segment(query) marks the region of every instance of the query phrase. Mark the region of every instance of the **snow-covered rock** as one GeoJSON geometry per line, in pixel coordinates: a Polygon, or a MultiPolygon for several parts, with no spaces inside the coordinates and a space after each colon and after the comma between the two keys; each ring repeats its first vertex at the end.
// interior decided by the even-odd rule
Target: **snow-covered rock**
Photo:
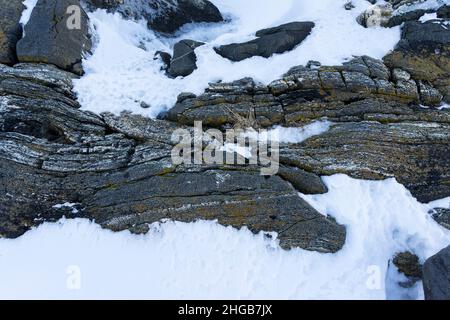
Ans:
{"type": "Polygon", "coordinates": [[[127,18],[139,19],[143,18],[148,21],[148,26],[156,31],[166,33],[172,33],[176,31],[185,24],[193,22],[221,22],[223,18],[220,12],[214,4],[207,0],[177,0],[173,1],[169,0],[86,0],[91,7],[98,8],[105,8],[112,12],[119,12],[127,18]]]}

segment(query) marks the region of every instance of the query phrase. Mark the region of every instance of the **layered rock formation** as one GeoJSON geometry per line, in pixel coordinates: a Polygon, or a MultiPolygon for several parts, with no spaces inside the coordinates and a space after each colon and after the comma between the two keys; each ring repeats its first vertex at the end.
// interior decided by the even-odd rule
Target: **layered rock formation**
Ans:
{"type": "MultiPolygon", "coordinates": [[[[169,219],[190,222],[198,219],[215,220],[224,225],[265,233],[276,232],[283,248],[297,247],[322,252],[336,252],[345,245],[346,229],[330,217],[323,216],[302,199],[297,193],[315,194],[328,192],[320,176],[344,173],[356,178],[379,179],[394,177],[408,188],[419,201],[425,202],[450,196],[450,144],[450,111],[438,108],[444,102],[450,102],[449,29],[441,22],[409,22],[404,25],[401,43],[381,61],[367,56],[356,57],[341,66],[319,66],[314,63],[293,68],[281,78],[263,86],[248,78],[228,83],[213,83],[199,96],[189,93],[180,94],[177,104],[158,120],[127,114],[116,116],[109,114],[97,115],[81,110],[72,90],[72,80],[82,73],[80,62],[83,52],[90,48],[86,17],[83,13],[82,29],[74,38],[63,30],[64,19],[59,19],[63,4],[79,4],[74,0],[53,2],[40,0],[18,46],[19,60],[47,63],[35,64],[0,65],[0,237],[16,237],[45,221],[55,221],[63,216],[88,218],[112,230],[130,230],[137,233],[147,232],[149,223],[169,219]],[[296,144],[281,144],[280,169],[275,176],[260,176],[260,167],[252,165],[173,165],[171,158],[171,135],[178,128],[192,129],[193,121],[202,121],[205,128],[227,128],[240,125],[237,115],[242,118],[252,115],[250,126],[266,128],[274,125],[301,126],[325,118],[334,123],[329,131],[296,144]]],[[[219,13],[205,1],[179,1],[171,8],[168,1],[149,1],[148,21],[153,29],[171,33],[185,23],[195,21],[220,21],[219,13]],[[164,12],[161,19],[155,19],[155,12],[164,12]]],[[[424,279],[428,298],[442,298],[441,260],[436,258],[424,266],[424,279]]],[[[127,16],[138,14],[132,8],[139,0],[92,0],[91,5],[118,11],[127,16]]],[[[0,42],[0,53],[11,59],[18,31],[18,15],[7,26],[0,18],[0,30],[14,30],[7,34],[7,46],[0,42]]],[[[171,71],[182,61],[180,75],[192,71],[196,60],[192,50],[178,52],[170,62],[171,71]]],[[[419,277],[416,258],[408,254],[397,257],[396,264],[413,277],[419,277]]],[[[291,25],[260,31],[258,37],[289,35],[291,25]]],[[[444,226],[448,225],[448,209],[437,209],[432,215],[444,226]]]]}
{"type": "Polygon", "coordinates": [[[448,196],[449,145],[448,140],[450,115],[448,111],[420,107],[419,103],[439,105],[443,96],[438,89],[419,81],[403,79],[392,80],[392,71],[381,61],[366,57],[358,57],[341,67],[323,67],[317,71],[302,67],[294,68],[282,79],[273,82],[268,86],[263,86],[246,79],[227,84],[222,83],[212,84],[201,96],[182,95],[174,108],[164,115],[165,119],[191,126],[195,120],[201,120],[206,125],[220,128],[229,124],[233,125],[235,120],[228,110],[231,109],[244,116],[253,111],[259,126],[268,127],[277,124],[292,126],[304,125],[314,120],[325,118],[336,123],[330,131],[296,146],[288,145],[281,149],[281,162],[321,175],[344,173],[357,178],[370,179],[382,179],[395,176],[399,182],[407,186],[419,200],[424,202],[448,196]]]}
{"type": "MultiPolygon", "coordinates": [[[[81,111],[71,92],[72,75],[48,66],[38,65],[19,65],[14,68],[0,67],[0,179],[2,187],[0,194],[0,235],[8,237],[17,237],[33,226],[45,221],[52,221],[64,216],[73,216],[72,209],[54,207],[65,202],[75,203],[79,216],[89,218],[112,230],[130,229],[139,232],[146,231],[147,224],[164,219],[173,219],[181,221],[194,221],[198,219],[218,219],[219,223],[236,227],[246,226],[253,231],[278,232],[281,244],[284,248],[297,247],[324,252],[336,252],[345,243],[345,228],[318,213],[297,195],[297,191],[281,176],[261,177],[259,168],[248,166],[174,166],[171,160],[171,134],[179,125],[127,115],[118,118],[108,114],[101,117],[81,111]]],[[[304,173],[290,172],[291,180],[304,173]]]]}

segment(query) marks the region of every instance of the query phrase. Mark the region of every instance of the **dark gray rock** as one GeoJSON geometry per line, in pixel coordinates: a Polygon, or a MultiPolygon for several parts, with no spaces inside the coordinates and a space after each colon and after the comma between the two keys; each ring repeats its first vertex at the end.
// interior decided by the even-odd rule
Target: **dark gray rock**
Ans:
{"type": "Polygon", "coordinates": [[[125,0],[86,0],[88,4],[94,8],[108,9],[112,9],[116,8],[120,5],[124,4],[125,0]]]}
{"type": "Polygon", "coordinates": [[[203,43],[191,40],[182,40],[175,44],[174,48],[173,57],[170,63],[170,67],[168,69],[168,74],[172,77],[176,77],[180,76],[184,77],[192,74],[197,67],[196,63],[197,61],[197,57],[194,50],[205,43],[203,43]]]}
{"type": "Polygon", "coordinates": [[[424,14],[433,12],[433,10],[424,10],[421,9],[417,10],[409,11],[399,15],[395,15],[390,18],[388,22],[383,26],[388,27],[393,27],[401,25],[403,23],[411,21],[416,21],[420,19],[424,14]]]}
{"type": "Polygon", "coordinates": [[[443,227],[450,230],[450,209],[446,208],[436,208],[428,212],[432,215],[433,219],[443,227]]]}
{"type": "Polygon", "coordinates": [[[16,44],[22,36],[22,28],[19,22],[22,13],[25,8],[21,0],[0,0],[0,63],[12,65],[17,62],[16,49],[16,44]]]}
{"type": "Polygon", "coordinates": [[[87,0],[88,4],[93,8],[104,8],[114,12],[118,12],[128,18],[139,19],[147,19],[149,28],[162,33],[172,33],[176,31],[185,24],[195,22],[222,22],[223,18],[219,10],[210,1],[204,0],[179,0],[175,1],[169,0],[87,0]]]}
{"type": "Polygon", "coordinates": [[[450,19],[450,5],[443,5],[445,6],[440,7],[437,12],[437,18],[446,19],[450,19]]]}
{"type": "Polygon", "coordinates": [[[278,175],[285,180],[291,183],[295,189],[304,194],[323,194],[328,192],[328,189],[319,176],[314,174],[294,167],[282,166],[279,170],[278,175]]]}
{"type": "Polygon", "coordinates": [[[164,119],[190,126],[197,120],[210,127],[220,128],[238,125],[234,112],[244,118],[253,113],[257,127],[270,127],[274,125],[302,126],[319,119],[326,118],[337,124],[328,132],[300,144],[283,147],[281,151],[281,163],[320,175],[344,173],[356,178],[369,179],[383,179],[394,176],[403,184],[421,201],[425,202],[450,196],[447,185],[449,167],[449,147],[446,141],[449,131],[450,113],[446,110],[420,108],[419,103],[437,103],[443,96],[427,82],[403,78],[391,83],[392,71],[380,61],[367,57],[358,57],[342,66],[334,67],[322,67],[315,71],[300,66],[292,69],[284,77],[265,86],[248,79],[227,83],[213,83],[203,94],[197,96],[186,94],[164,115],[164,119]],[[346,145],[346,152],[341,152],[342,145],[346,145]]]}
{"type": "Polygon", "coordinates": [[[423,282],[425,297],[426,300],[450,300],[450,246],[449,246],[427,260],[424,265],[423,270],[423,282]]]}
{"type": "Polygon", "coordinates": [[[36,5],[31,15],[30,20],[25,27],[25,37],[18,42],[17,47],[17,54],[20,62],[44,63],[55,65],[65,70],[79,74],[83,73],[81,62],[84,55],[90,51],[92,43],[89,37],[88,22],[88,17],[80,5],[79,0],[61,0],[57,1],[49,0],[39,0],[36,5]],[[73,12],[67,12],[69,6],[75,6],[80,9],[80,25],[72,24],[73,12]]]}
{"type": "Polygon", "coordinates": [[[226,45],[215,48],[215,50],[219,55],[232,61],[241,61],[255,56],[259,56],[267,58],[275,54],[280,54],[293,49],[303,41],[311,32],[315,25],[313,22],[294,22],[275,27],[261,30],[256,33],[257,39],[244,43],[238,43],[226,45]]]}
{"type": "Polygon", "coordinates": [[[170,68],[172,57],[169,53],[161,51],[157,51],[154,56],[155,61],[156,60],[158,60],[159,58],[163,65],[161,69],[166,71],[170,68]]]}
{"type": "Polygon", "coordinates": [[[398,45],[398,47],[404,50],[416,51],[424,48],[429,50],[434,48],[439,45],[450,45],[450,30],[442,23],[428,21],[424,23],[418,22],[410,22],[406,23],[402,30],[402,38],[398,45]]]}
{"type": "Polygon", "coordinates": [[[254,232],[277,232],[282,248],[298,247],[321,252],[337,252],[345,243],[345,227],[319,213],[298,196],[298,192],[285,180],[278,176],[266,177],[260,175],[260,168],[255,166],[175,166],[171,160],[171,134],[181,125],[125,113],[120,116],[106,114],[99,116],[80,110],[70,90],[74,75],[51,66],[23,64],[13,68],[0,65],[0,186],[0,237],[18,237],[31,228],[45,221],[56,221],[64,215],[69,218],[80,217],[94,220],[102,226],[115,231],[145,232],[148,228],[147,224],[166,219],[188,222],[199,220],[218,220],[221,224],[238,228],[245,226],[254,232]],[[77,213],[54,206],[65,202],[76,203],[77,213]]]}

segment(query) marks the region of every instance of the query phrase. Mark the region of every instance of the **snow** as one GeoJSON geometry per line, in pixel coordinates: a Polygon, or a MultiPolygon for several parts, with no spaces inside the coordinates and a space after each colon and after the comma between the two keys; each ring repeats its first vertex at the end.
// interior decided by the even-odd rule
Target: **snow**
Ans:
{"type": "Polygon", "coordinates": [[[79,212],[77,208],[75,207],[79,204],[75,203],[71,203],[65,202],[67,203],[57,204],[52,207],[56,209],[61,209],[65,208],[72,209],[72,213],[75,214],[77,214],[79,212]]]}
{"type": "Polygon", "coordinates": [[[0,239],[0,298],[42,298],[46,299],[119,298],[133,299],[150,298],[213,299],[217,298],[272,299],[372,299],[423,298],[421,283],[410,289],[403,289],[396,284],[403,279],[393,267],[388,267],[388,262],[397,251],[410,250],[418,254],[422,261],[450,243],[450,232],[435,223],[427,212],[435,206],[450,207],[450,197],[427,205],[417,202],[405,188],[393,179],[382,181],[360,181],[341,175],[323,178],[330,191],[325,195],[301,196],[322,213],[331,215],[347,227],[346,246],[336,254],[323,254],[297,249],[286,251],[279,248],[275,239],[270,239],[261,234],[253,235],[246,228],[239,230],[221,226],[212,221],[200,221],[193,223],[166,222],[153,224],[148,235],[133,235],[127,231],[116,233],[102,229],[94,223],[82,219],[62,220],[57,223],[46,223],[15,240],[0,239]]]}
{"type": "Polygon", "coordinates": [[[19,22],[24,26],[27,24],[31,16],[31,14],[33,10],[36,5],[38,0],[24,0],[23,3],[25,7],[24,11],[22,13],[21,18],[19,22]]]}
{"type": "Polygon", "coordinates": [[[424,23],[424,22],[437,19],[437,14],[435,13],[430,13],[429,14],[425,14],[418,20],[423,23],[424,23]]]}
{"type": "Polygon", "coordinates": [[[315,121],[310,124],[306,125],[302,127],[287,127],[277,126],[267,131],[263,131],[257,135],[256,132],[249,132],[247,135],[260,141],[276,140],[281,143],[300,143],[304,141],[313,136],[319,135],[329,130],[332,124],[332,123],[326,120],[321,120],[319,121],[315,121]]]}
{"type": "Polygon", "coordinates": [[[74,89],[84,110],[89,110],[97,113],[110,112],[117,114],[125,110],[155,118],[160,112],[172,108],[179,93],[184,92],[202,93],[210,81],[231,81],[248,76],[266,84],[279,77],[293,66],[306,64],[310,60],[317,60],[326,65],[338,65],[356,55],[369,55],[375,58],[381,58],[396,45],[400,38],[400,27],[390,28],[364,28],[356,22],[356,17],[371,4],[364,0],[354,0],[355,9],[348,11],[343,8],[346,0],[325,0],[319,1],[297,0],[212,0],[230,22],[215,24],[193,24],[185,26],[175,37],[169,38],[158,36],[148,29],[145,21],[126,21],[118,14],[110,14],[101,9],[89,14],[96,41],[92,56],[88,57],[83,64],[86,74],[80,79],[75,81],[74,89]],[[268,59],[257,57],[234,63],[216,54],[212,47],[226,44],[251,40],[257,30],[293,21],[313,21],[317,24],[309,37],[293,51],[273,56],[268,59]],[[174,43],[185,38],[206,42],[205,46],[197,48],[198,68],[192,75],[184,78],[170,79],[166,77],[159,61],[152,58],[157,50],[172,52],[174,43]],[[142,101],[152,107],[145,109],[140,106],[142,101]]]}
{"type": "MultiPolygon", "coordinates": [[[[268,130],[263,130],[257,131],[253,129],[248,129],[244,132],[243,136],[252,140],[266,142],[270,145],[274,142],[283,143],[290,143],[294,144],[303,142],[309,138],[324,133],[330,129],[332,123],[327,120],[318,120],[306,125],[302,127],[289,127],[275,126],[268,130]]],[[[252,147],[239,145],[239,143],[225,143],[221,150],[231,153],[236,153],[248,159],[252,159],[252,147]]]]}

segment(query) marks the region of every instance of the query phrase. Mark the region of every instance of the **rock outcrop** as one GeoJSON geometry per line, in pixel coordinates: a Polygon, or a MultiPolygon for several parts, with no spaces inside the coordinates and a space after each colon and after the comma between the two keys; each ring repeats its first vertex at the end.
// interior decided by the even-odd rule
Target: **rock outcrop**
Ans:
{"type": "Polygon", "coordinates": [[[80,4],[79,0],[39,0],[33,10],[29,21],[25,27],[25,36],[17,44],[17,55],[20,62],[27,62],[52,64],[61,68],[81,75],[83,71],[81,62],[84,55],[90,51],[92,44],[89,35],[88,17],[80,4]]]}
{"type": "Polygon", "coordinates": [[[420,108],[420,104],[439,105],[443,95],[436,89],[425,83],[406,78],[397,72],[397,80],[392,80],[392,71],[381,61],[366,57],[358,57],[340,67],[323,67],[313,70],[302,67],[293,68],[283,79],[277,80],[266,86],[258,84],[249,78],[231,83],[212,83],[203,95],[181,95],[175,107],[166,113],[162,118],[186,125],[191,125],[197,120],[208,126],[220,128],[235,124],[235,120],[229,109],[244,117],[253,112],[260,127],[268,127],[278,124],[289,126],[300,126],[325,117],[335,123],[330,131],[296,146],[289,145],[281,150],[281,162],[321,175],[344,173],[357,178],[370,179],[382,179],[395,176],[399,181],[408,187],[419,200],[424,202],[448,196],[449,149],[448,140],[450,114],[448,110],[420,108]],[[341,150],[345,144],[345,153],[341,150]]]}
{"type": "MultiPolygon", "coordinates": [[[[108,229],[141,232],[148,230],[147,224],[165,219],[190,222],[199,219],[218,220],[221,224],[238,228],[245,226],[254,232],[277,232],[282,248],[298,247],[323,252],[337,252],[345,243],[345,227],[320,214],[298,196],[298,191],[281,176],[261,177],[259,168],[252,166],[194,166],[174,165],[171,160],[171,134],[180,125],[125,114],[120,117],[106,114],[101,117],[81,110],[71,92],[73,75],[47,65],[20,64],[14,67],[0,66],[0,204],[0,235],[4,237],[16,237],[44,221],[53,221],[65,216],[90,218],[108,229]],[[75,204],[76,215],[73,209],[58,205],[66,202],[75,204]]],[[[320,189],[319,177],[309,174],[309,178],[317,185],[311,191],[320,189]]],[[[294,168],[286,179],[294,182],[296,175],[294,168]]]]}
{"type": "Polygon", "coordinates": [[[22,13],[24,9],[23,0],[0,0],[0,63],[11,65],[17,62],[16,49],[16,43],[22,36],[22,28],[19,22],[22,13]]]}
{"type": "Polygon", "coordinates": [[[268,58],[274,54],[280,54],[292,50],[304,40],[311,32],[315,25],[313,22],[293,22],[276,27],[262,30],[256,32],[257,39],[244,43],[237,43],[225,45],[215,48],[215,50],[219,55],[232,61],[241,61],[256,56],[268,58]]]}
{"type": "Polygon", "coordinates": [[[427,260],[424,265],[423,270],[423,283],[425,295],[425,299],[430,300],[450,300],[450,246],[449,246],[427,260]]]}
{"type": "Polygon", "coordinates": [[[446,102],[450,103],[450,29],[446,26],[444,22],[429,21],[424,23],[418,22],[406,22],[403,28],[401,40],[394,51],[384,58],[384,62],[391,68],[400,68],[410,73],[414,80],[421,81],[426,85],[431,85],[440,90],[443,95],[446,102]]]}
{"type": "MultiPolygon", "coordinates": [[[[357,57],[340,66],[322,66],[314,62],[293,68],[280,79],[265,86],[247,78],[228,83],[212,83],[203,94],[182,93],[177,104],[157,121],[128,113],[117,116],[109,114],[97,115],[81,110],[72,90],[72,82],[81,72],[81,54],[91,46],[87,33],[87,17],[83,14],[82,31],[69,34],[61,11],[76,0],[52,1],[39,0],[26,29],[26,36],[18,44],[19,60],[44,62],[48,64],[17,64],[13,67],[0,64],[0,237],[16,237],[45,221],[55,221],[63,216],[88,218],[111,230],[130,230],[136,233],[147,232],[149,223],[170,219],[188,222],[200,219],[215,220],[224,225],[240,228],[244,226],[256,233],[263,232],[269,237],[275,231],[283,248],[297,247],[322,252],[336,252],[344,246],[346,229],[332,218],[320,214],[298,195],[325,193],[328,189],[319,176],[344,173],[356,178],[377,180],[394,177],[408,188],[419,201],[425,202],[450,196],[448,185],[450,180],[450,110],[437,108],[449,98],[449,30],[440,23],[409,22],[405,24],[400,45],[382,61],[367,56],[357,57]],[[242,127],[241,120],[248,116],[247,125],[263,128],[279,125],[300,127],[320,119],[327,119],[333,123],[329,131],[295,144],[282,143],[280,147],[280,170],[274,176],[262,176],[258,165],[175,165],[171,158],[173,131],[182,128],[192,132],[194,121],[202,121],[205,128],[217,128],[223,131],[231,126],[242,127]],[[60,204],[72,203],[72,208],[60,204]]],[[[193,42],[174,54],[168,73],[186,75],[195,67],[195,54],[193,50],[197,43],[193,42]]],[[[257,32],[259,38],[289,36],[297,42],[295,33],[306,35],[313,26],[290,24],[257,32]]],[[[424,274],[429,297],[436,297],[439,265],[431,260],[424,274]]],[[[94,1],[110,10],[118,10],[138,1],[94,1]]],[[[412,259],[396,261],[409,273],[412,259]]],[[[178,1],[198,5],[204,1],[178,1]]],[[[162,58],[169,62],[169,55],[161,54],[162,58]]]]}
{"type": "Polygon", "coordinates": [[[179,0],[175,1],[167,0],[87,0],[88,4],[93,8],[103,8],[113,12],[118,12],[128,18],[141,19],[147,19],[149,28],[162,33],[172,33],[176,31],[185,24],[195,22],[222,22],[223,18],[219,10],[209,0],[179,0]]]}

